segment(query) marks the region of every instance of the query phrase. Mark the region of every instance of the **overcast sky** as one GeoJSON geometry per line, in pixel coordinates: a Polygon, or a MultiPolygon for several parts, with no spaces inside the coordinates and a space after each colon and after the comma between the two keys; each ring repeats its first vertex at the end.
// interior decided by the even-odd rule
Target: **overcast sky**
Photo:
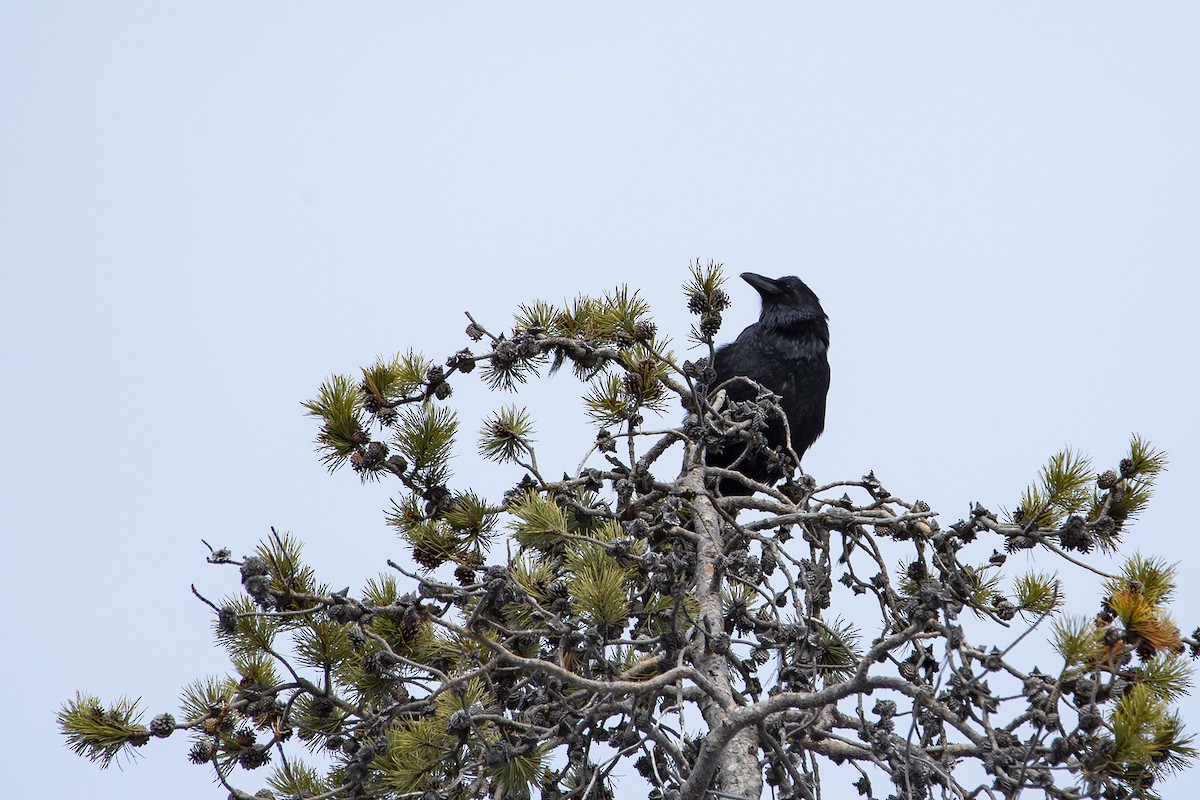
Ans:
{"type": "MultiPolygon", "coordinates": [[[[328,584],[360,586],[403,550],[381,518],[392,486],[360,486],[351,473],[328,476],[313,452],[314,424],[300,410],[325,376],[413,346],[439,360],[465,345],[463,310],[499,331],[520,302],[600,293],[621,282],[639,288],[683,352],[690,323],[680,290],[690,258],[722,260],[730,273],[799,274],[820,296],[831,318],[833,379],[826,432],[804,461],[819,481],[876,473],[896,494],[928,500],[951,523],[973,502],[1010,507],[1050,453],[1070,444],[1113,466],[1136,430],[1172,455],[1155,504],[1129,534],[1129,547],[1186,564],[1175,613],[1186,631],[1200,623],[1199,553],[1189,499],[1200,483],[1195,324],[1200,254],[1200,4],[1118,3],[535,4],[239,2],[7,2],[0,4],[0,244],[5,440],[0,487],[8,635],[0,668],[8,694],[2,734],[8,797],[221,798],[206,770],[186,764],[183,738],[153,742],[134,765],[102,772],[65,749],[53,713],[75,691],[142,697],[150,715],[174,708],[181,685],[227,667],[209,637],[209,611],[188,593],[192,582],[215,598],[237,589],[236,571],[205,566],[202,539],[244,555],[272,525],[300,536],[328,584]]],[[[573,468],[591,436],[568,373],[531,386],[542,464],[573,468]]],[[[469,435],[455,464],[457,480],[496,498],[518,475],[475,462],[469,435]]],[[[455,386],[465,430],[507,401],[469,380],[455,386]]],[[[755,292],[735,278],[725,338],[757,316],[755,292]]],[[[1093,583],[1066,571],[1084,613],[1099,600],[1093,583]]],[[[1200,702],[1184,704],[1189,730],[1200,731],[1200,702]]]]}

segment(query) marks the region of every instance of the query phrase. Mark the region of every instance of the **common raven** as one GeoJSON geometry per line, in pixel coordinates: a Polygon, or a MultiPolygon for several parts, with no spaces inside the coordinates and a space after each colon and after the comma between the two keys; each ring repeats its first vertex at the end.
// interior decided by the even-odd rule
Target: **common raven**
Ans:
{"type": "MultiPolygon", "coordinates": [[[[743,330],[736,340],[715,351],[713,390],[723,388],[729,401],[755,401],[758,391],[741,377],[751,379],[782,398],[778,401],[787,419],[791,448],[799,458],[823,432],[830,375],[827,353],[829,342],[828,319],[813,291],[796,276],[773,279],[747,272],[739,276],[758,291],[763,301],[759,321],[743,330]]],[[[762,440],[751,443],[744,438],[731,436],[708,447],[708,463],[713,466],[733,468],[759,483],[773,484],[783,477],[786,469],[776,456],[785,443],[785,428],[777,415],[768,415],[762,440]]],[[[721,480],[719,490],[726,495],[751,495],[750,489],[734,479],[721,480]]]]}

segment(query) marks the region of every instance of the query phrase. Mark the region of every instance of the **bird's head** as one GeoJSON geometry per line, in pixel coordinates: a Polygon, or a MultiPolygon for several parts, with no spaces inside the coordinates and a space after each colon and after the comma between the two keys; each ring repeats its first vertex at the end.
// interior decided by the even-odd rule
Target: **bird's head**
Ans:
{"type": "Polygon", "coordinates": [[[769,278],[753,273],[742,273],[740,277],[757,290],[762,300],[761,324],[772,328],[785,329],[809,323],[823,323],[827,318],[816,295],[805,283],[795,276],[787,276],[775,279],[769,278]]]}

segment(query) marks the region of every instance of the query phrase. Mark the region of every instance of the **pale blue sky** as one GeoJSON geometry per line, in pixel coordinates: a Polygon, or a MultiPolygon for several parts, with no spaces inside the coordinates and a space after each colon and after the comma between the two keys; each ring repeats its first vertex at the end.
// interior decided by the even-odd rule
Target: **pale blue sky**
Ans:
{"type": "MultiPolygon", "coordinates": [[[[10,695],[2,742],[12,796],[220,798],[204,770],[184,763],[185,741],[154,742],[131,768],[101,772],[64,749],[52,715],[77,687],[110,698],[140,694],[151,713],[173,709],[179,686],[226,665],[208,641],[208,611],[188,594],[191,581],[215,597],[236,589],[236,571],[206,567],[201,538],[244,554],[272,525],[300,536],[330,584],[358,586],[402,550],[381,519],[390,489],[323,472],[299,405],[326,375],[411,346],[440,359],[463,346],[464,309],[498,330],[519,302],[601,292],[622,281],[641,288],[681,347],[690,324],[679,290],[690,258],[723,260],[731,273],[798,274],[817,291],[831,316],[833,377],[827,431],[805,463],[823,481],[875,472],[895,492],[928,500],[952,523],[974,501],[1011,505],[1048,454],[1068,443],[1114,464],[1134,429],[1172,453],[1172,467],[1130,544],[1200,569],[1189,498],[1200,484],[1195,317],[1200,251],[1200,7],[1193,3],[1074,3],[582,4],[7,2],[0,6],[0,307],[7,444],[0,475],[10,642],[29,657],[0,664],[10,695]]],[[[564,373],[530,399],[547,463],[573,468],[590,433],[564,373]]],[[[473,463],[469,438],[455,470],[494,497],[517,476],[473,463]]],[[[480,414],[507,402],[469,381],[455,387],[468,433],[480,414]]],[[[758,313],[754,292],[737,281],[724,335],[731,337],[758,313]]],[[[1198,582],[1184,580],[1176,610],[1187,631],[1200,622],[1198,582]]],[[[1200,702],[1188,701],[1187,723],[1200,732],[1200,702]]],[[[1078,607],[1090,611],[1096,598],[1082,579],[1078,607]]]]}

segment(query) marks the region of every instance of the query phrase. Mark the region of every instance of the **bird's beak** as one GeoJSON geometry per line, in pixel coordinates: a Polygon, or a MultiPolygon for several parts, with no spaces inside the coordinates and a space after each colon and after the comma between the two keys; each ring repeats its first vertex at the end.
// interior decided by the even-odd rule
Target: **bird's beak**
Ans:
{"type": "Polygon", "coordinates": [[[773,296],[779,294],[782,290],[777,281],[754,273],[744,272],[739,276],[758,291],[762,297],[773,296]]]}

